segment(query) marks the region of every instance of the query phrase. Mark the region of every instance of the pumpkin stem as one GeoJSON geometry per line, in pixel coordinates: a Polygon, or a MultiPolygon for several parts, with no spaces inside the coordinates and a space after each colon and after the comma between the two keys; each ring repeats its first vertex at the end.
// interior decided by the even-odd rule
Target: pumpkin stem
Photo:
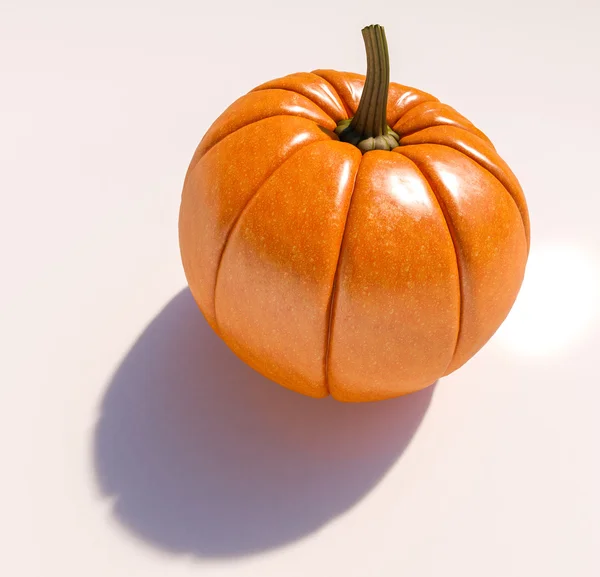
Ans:
{"type": "Polygon", "coordinates": [[[384,29],[381,25],[371,25],[361,29],[367,54],[367,73],[361,98],[355,116],[351,119],[340,121],[335,131],[341,140],[357,146],[363,153],[370,150],[390,150],[398,146],[399,136],[387,125],[386,116],[389,82],[389,54],[384,29]]]}

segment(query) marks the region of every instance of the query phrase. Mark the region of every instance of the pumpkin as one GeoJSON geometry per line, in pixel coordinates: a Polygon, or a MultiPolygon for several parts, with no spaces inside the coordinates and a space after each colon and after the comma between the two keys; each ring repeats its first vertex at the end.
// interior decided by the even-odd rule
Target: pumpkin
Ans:
{"type": "Polygon", "coordinates": [[[331,396],[342,401],[374,401],[414,392],[461,367],[487,342],[507,316],[521,286],[529,249],[529,222],[526,201],[518,181],[485,134],[463,116],[428,93],[389,81],[389,59],[384,29],[374,24],[362,30],[367,53],[367,76],[330,70],[296,73],[261,84],[230,105],[207,131],[193,155],[184,181],[179,218],[179,238],[183,266],[192,295],[211,327],[240,358],[272,381],[311,397],[331,396]]]}

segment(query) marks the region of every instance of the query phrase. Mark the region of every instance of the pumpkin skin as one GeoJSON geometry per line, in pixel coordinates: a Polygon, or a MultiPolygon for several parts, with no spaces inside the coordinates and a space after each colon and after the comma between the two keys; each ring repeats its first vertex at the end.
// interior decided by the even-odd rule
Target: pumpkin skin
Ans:
{"type": "Polygon", "coordinates": [[[400,137],[399,148],[361,152],[332,133],[338,122],[355,115],[366,79],[363,75],[321,69],[310,73],[297,73],[265,83],[238,99],[211,125],[192,158],[183,187],[179,223],[181,258],[190,290],[209,324],[238,356],[269,379],[305,395],[356,402],[386,399],[420,390],[462,366],[489,340],[510,311],[522,283],[529,247],[529,220],[526,202],[518,181],[486,136],[463,116],[428,93],[390,82],[386,121],[400,137]]]}

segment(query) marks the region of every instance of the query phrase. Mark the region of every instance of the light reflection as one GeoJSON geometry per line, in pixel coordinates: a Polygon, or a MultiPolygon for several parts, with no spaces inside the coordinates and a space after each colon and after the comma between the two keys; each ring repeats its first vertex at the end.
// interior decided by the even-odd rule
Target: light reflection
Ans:
{"type": "Polygon", "coordinates": [[[298,146],[302,144],[311,138],[312,134],[307,131],[300,131],[294,135],[290,141],[289,144],[290,147],[298,146]]]}
{"type": "Polygon", "coordinates": [[[343,202],[346,194],[350,179],[352,166],[352,161],[348,158],[344,160],[339,178],[338,192],[336,200],[339,203],[343,202]]]}
{"type": "Polygon", "coordinates": [[[457,175],[447,170],[439,170],[438,172],[443,184],[454,197],[459,197],[461,190],[461,182],[457,175]]]}
{"type": "Polygon", "coordinates": [[[527,356],[544,356],[557,353],[577,344],[594,322],[599,313],[598,298],[600,291],[600,273],[596,258],[579,247],[566,245],[547,245],[531,251],[522,288],[516,302],[505,323],[500,327],[494,340],[497,344],[510,351],[527,356]]]}
{"type": "Polygon", "coordinates": [[[388,177],[388,189],[393,197],[399,201],[399,203],[408,208],[418,206],[431,207],[431,201],[428,192],[421,179],[415,176],[405,174],[401,176],[391,172],[388,177]]]}

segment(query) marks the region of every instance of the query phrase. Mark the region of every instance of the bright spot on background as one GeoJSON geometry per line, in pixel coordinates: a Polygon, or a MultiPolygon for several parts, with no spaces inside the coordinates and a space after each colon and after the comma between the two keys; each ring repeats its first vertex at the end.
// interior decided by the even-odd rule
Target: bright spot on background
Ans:
{"type": "Polygon", "coordinates": [[[579,247],[568,245],[546,245],[536,249],[532,247],[521,291],[508,317],[497,333],[495,342],[502,347],[523,355],[548,355],[562,351],[577,343],[593,325],[598,316],[600,291],[600,272],[597,258],[579,247]]]}

